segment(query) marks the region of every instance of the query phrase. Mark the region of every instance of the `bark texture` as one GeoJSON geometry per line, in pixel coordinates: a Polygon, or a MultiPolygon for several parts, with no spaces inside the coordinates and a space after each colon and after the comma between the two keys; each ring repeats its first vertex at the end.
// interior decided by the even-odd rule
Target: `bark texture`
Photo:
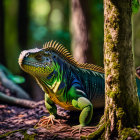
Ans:
{"type": "Polygon", "coordinates": [[[132,10],[132,1],[130,0],[117,0],[119,1],[113,0],[104,0],[104,49],[105,53],[104,54],[105,76],[105,88],[106,96],[105,107],[105,111],[104,115],[106,124],[105,139],[111,139],[115,137],[121,136],[121,130],[126,127],[132,127],[140,123],[139,103],[136,91],[136,85],[134,71],[134,65],[132,49],[132,26],[131,22],[132,10]]]}
{"type": "Polygon", "coordinates": [[[71,3],[71,24],[72,42],[72,52],[74,57],[79,63],[83,63],[87,62],[91,63],[93,62],[92,53],[92,49],[90,45],[89,44],[89,34],[88,29],[89,25],[88,12],[88,1],[82,0],[72,0],[71,3]]]}

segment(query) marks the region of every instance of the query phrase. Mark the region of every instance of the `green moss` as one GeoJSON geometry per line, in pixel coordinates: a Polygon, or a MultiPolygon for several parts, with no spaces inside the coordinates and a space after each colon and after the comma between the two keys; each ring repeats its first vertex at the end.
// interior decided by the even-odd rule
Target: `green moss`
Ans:
{"type": "Polygon", "coordinates": [[[121,107],[117,109],[116,113],[118,121],[117,124],[119,134],[120,133],[122,129],[123,125],[122,126],[122,121],[125,117],[126,119],[126,115],[123,109],[123,107],[122,109],[121,107]]]}
{"type": "Polygon", "coordinates": [[[138,125],[137,128],[140,132],[140,125],[138,125]]]}
{"type": "Polygon", "coordinates": [[[111,70],[110,69],[106,71],[106,76],[110,75],[111,74],[111,70]]]}
{"type": "Polygon", "coordinates": [[[108,40],[108,41],[112,40],[112,38],[111,34],[110,34],[106,35],[106,36],[108,40]]]}
{"type": "Polygon", "coordinates": [[[117,53],[112,53],[114,54],[111,54],[111,59],[112,61],[117,63],[116,61],[116,57],[117,58],[119,57],[115,54],[117,53]]]}
{"type": "Polygon", "coordinates": [[[139,1],[137,0],[132,0],[132,11],[134,14],[137,13],[140,6],[139,1]]]}
{"type": "Polygon", "coordinates": [[[131,128],[124,128],[121,133],[120,139],[122,140],[126,140],[129,136],[130,137],[135,140],[139,140],[140,138],[140,134],[133,129],[131,128]]]}
{"type": "Polygon", "coordinates": [[[96,140],[100,138],[101,138],[101,136],[104,131],[105,127],[105,123],[103,124],[94,132],[87,136],[87,139],[90,140],[94,140],[95,139],[96,140]]]}
{"type": "Polygon", "coordinates": [[[121,133],[122,127],[123,129],[122,121],[120,120],[119,119],[116,125],[118,130],[118,131],[119,136],[121,133]]]}
{"type": "Polygon", "coordinates": [[[113,62],[113,67],[112,65],[113,69],[119,70],[120,66],[117,62],[113,62]]]}
{"type": "Polygon", "coordinates": [[[6,138],[8,136],[17,132],[25,132],[27,130],[25,129],[19,129],[17,130],[11,131],[6,133],[2,135],[0,135],[0,140],[2,138],[6,138]]]}
{"type": "Polygon", "coordinates": [[[117,115],[118,119],[122,119],[125,114],[124,109],[123,111],[123,107],[122,109],[121,107],[117,109],[117,115]]]}
{"type": "Polygon", "coordinates": [[[31,134],[27,134],[27,130],[25,129],[20,129],[12,131],[6,133],[2,135],[0,135],[0,139],[3,139],[1,138],[6,139],[7,136],[12,135],[17,132],[20,132],[23,136],[24,134],[24,140],[34,140],[34,137],[38,134],[35,133],[31,134]]]}
{"type": "Polygon", "coordinates": [[[113,91],[109,93],[109,97],[113,98],[114,100],[116,96],[116,92],[113,91]]]}

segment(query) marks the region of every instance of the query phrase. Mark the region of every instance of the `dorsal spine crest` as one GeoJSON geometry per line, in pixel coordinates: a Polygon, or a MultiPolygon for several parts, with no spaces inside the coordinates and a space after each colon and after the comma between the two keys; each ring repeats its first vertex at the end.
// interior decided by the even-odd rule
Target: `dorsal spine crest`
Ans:
{"type": "Polygon", "coordinates": [[[73,57],[67,50],[64,46],[60,44],[55,41],[51,40],[53,41],[50,41],[46,43],[43,45],[43,49],[47,51],[53,51],[55,52],[65,59],[71,64],[76,66],[80,68],[87,69],[98,72],[103,73],[104,73],[104,69],[101,67],[93,64],[89,64],[85,63],[81,64],[75,61],[73,57]]]}

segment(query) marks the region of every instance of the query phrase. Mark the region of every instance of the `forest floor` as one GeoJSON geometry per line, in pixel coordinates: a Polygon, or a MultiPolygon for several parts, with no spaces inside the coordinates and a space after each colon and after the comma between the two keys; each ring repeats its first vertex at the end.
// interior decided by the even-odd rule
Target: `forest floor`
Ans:
{"type": "MultiPolygon", "coordinates": [[[[52,140],[75,139],[79,139],[81,135],[88,135],[96,130],[96,126],[99,122],[100,118],[103,114],[103,109],[95,110],[94,111],[93,119],[91,123],[90,124],[91,127],[87,129],[82,129],[81,133],[79,135],[79,132],[74,134],[70,133],[72,132],[72,126],[80,124],[79,123],[79,112],[67,111],[62,108],[58,106],[57,105],[58,111],[57,109],[58,116],[59,114],[58,120],[60,120],[61,124],[57,123],[48,127],[49,128],[37,128],[35,129],[34,127],[40,119],[41,117],[45,116],[49,116],[49,114],[45,107],[44,102],[45,101],[40,101],[35,108],[25,108],[17,106],[14,106],[2,103],[0,104],[0,139],[17,140],[25,139],[27,140],[33,138],[36,140],[52,140]],[[1,137],[3,134],[8,134],[7,136],[3,137],[1,137]],[[15,132],[9,134],[6,132],[10,132],[13,131],[15,132]],[[14,131],[15,130],[19,130],[18,131],[14,131]],[[83,131],[86,130],[88,131],[83,131]]],[[[0,89],[1,91],[1,86],[0,89]]]]}

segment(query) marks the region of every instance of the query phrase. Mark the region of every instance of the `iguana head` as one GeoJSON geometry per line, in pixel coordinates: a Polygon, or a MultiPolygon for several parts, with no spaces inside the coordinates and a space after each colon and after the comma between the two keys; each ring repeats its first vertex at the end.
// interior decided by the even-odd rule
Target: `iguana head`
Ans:
{"type": "Polygon", "coordinates": [[[36,48],[34,49],[26,50],[22,51],[19,57],[19,64],[22,69],[26,72],[34,76],[40,76],[38,77],[43,76],[47,76],[51,73],[52,73],[55,67],[54,58],[53,60],[54,55],[48,51],[43,50],[45,49],[40,49],[36,48]]]}
{"type": "Polygon", "coordinates": [[[81,68],[88,69],[99,72],[104,73],[104,69],[101,67],[91,64],[86,64],[88,63],[82,64],[77,63],[69,52],[60,44],[53,41],[51,41],[49,42],[44,44],[42,49],[37,49],[39,48],[34,49],[26,50],[22,52],[21,53],[19,59],[19,64],[23,70],[37,77],[38,76],[43,76],[44,78],[44,75],[47,76],[53,72],[54,70],[58,72],[63,64],[68,63],[68,64],[76,67],[77,68],[81,68]]]}

